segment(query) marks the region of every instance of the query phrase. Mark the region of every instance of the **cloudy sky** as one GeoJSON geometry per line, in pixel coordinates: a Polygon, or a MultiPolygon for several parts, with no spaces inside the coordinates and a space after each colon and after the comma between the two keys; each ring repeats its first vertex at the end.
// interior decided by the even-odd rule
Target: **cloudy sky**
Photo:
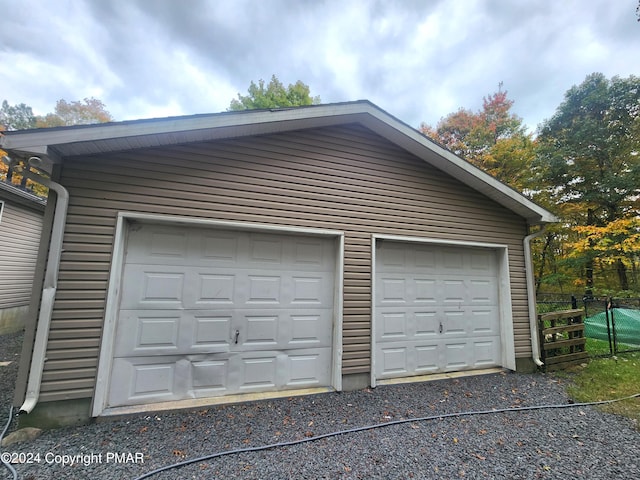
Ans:
{"type": "Polygon", "coordinates": [[[0,0],[2,24],[0,31],[0,97],[11,104],[26,103],[40,116],[53,111],[58,99],[70,101],[91,97],[101,99],[115,119],[121,120],[225,111],[237,93],[245,94],[250,82],[277,76],[285,85],[302,79],[324,103],[367,99],[416,128],[423,122],[431,124],[461,107],[478,111],[484,96],[496,91],[501,81],[515,103],[513,109],[533,131],[539,123],[553,114],[567,90],[595,71],[610,76],[640,75],[640,26],[636,14],[637,0],[55,0],[0,0]]]}

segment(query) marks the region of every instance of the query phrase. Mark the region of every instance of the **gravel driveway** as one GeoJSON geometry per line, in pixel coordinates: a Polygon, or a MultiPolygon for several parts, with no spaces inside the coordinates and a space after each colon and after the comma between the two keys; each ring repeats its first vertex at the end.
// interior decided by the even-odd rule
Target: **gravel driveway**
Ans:
{"type": "MultiPolygon", "coordinates": [[[[591,407],[572,407],[442,418],[397,424],[293,445],[218,457],[152,475],[152,479],[400,479],[413,478],[524,479],[631,479],[640,478],[640,433],[628,419],[600,412],[591,407]]],[[[137,417],[45,432],[33,442],[13,445],[3,450],[39,456],[39,462],[14,465],[21,479],[133,479],[164,466],[219,452],[308,439],[328,433],[407,419],[460,412],[567,403],[564,381],[550,375],[504,373],[431,382],[380,387],[360,391],[278,399],[191,411],[137,417]],[[73,456],[85,463],[62,464],[73,456]]],[[[15,370],[12,365],[0,369],[0,424],[5,425],[15,370]]],[[[0,337],[0,361],[15,360],[21,340],[20,334],[0,337]]],[[[11,478],[7,469],[1,469],[0,479],[11,478]]],[[[14,421],[9,431],[16,429],[14,421]]]]}

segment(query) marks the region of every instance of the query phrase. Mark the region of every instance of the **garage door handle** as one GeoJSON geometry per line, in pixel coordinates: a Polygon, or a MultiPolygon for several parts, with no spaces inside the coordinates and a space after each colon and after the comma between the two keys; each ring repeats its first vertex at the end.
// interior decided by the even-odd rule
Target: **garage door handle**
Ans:
{"type": "Polygon", "coordinates": [[[238,343],[239,335],[240,334],[239,330],[236,330],[235,332],[234,343],[236,344],[238,343]]]}
{"type": "Polygon", "coordinates": [[[443,326],[441,322],[439,324],[439,333],[442,334],[443,332],[443,326]]]}

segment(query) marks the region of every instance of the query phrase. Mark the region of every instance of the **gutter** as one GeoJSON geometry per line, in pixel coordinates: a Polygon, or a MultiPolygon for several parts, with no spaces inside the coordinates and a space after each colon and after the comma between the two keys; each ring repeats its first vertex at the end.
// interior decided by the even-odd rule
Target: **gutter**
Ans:
{"type": "MultiPolygon", "coordinates": [[[[69,199],[68,191],[61,185],[51,180],[27,174],[56,193],[56,201],[47,262],[46,266],[35,339],[34,343],[25,399],[23,404],[20,408],[19,413],[30,413],[38,402],[44,365],[50,325],[57,286],[58,272],[62,249],[64,230],[69,199]]],[[[40,161],[39,157],[30,157],[29,163],[40,161]]]]}
{"type": "Polygon", "coordinates": [[[535,288],[532,257],[531,256],[531,241],[545,233],[547,226],[544,225],[541,230],[525,237],[523,242],[525,262],[525,271],[528,303],[532,353],[532,358],[535,364],[541,368],[544,364],[540,357],[540,347],[537,324],[537,314],[535,288]]]}

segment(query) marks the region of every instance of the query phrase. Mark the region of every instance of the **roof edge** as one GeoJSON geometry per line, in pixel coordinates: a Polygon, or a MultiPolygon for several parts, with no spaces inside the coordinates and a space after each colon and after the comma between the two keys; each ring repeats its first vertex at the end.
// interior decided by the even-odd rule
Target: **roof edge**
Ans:
{"type": "MultiPolygon", "coordinates": [[[[101,124],[6,132],[0,139],[0,148],[21,155],[39,155],[47,157],[47,152],[54,152],[60,157],[106,153],[123,150],[154,147],[243,136],[248,136],[351,123],[359,123],[439,169],[453,176],[464,183],[525,218],[529,224],[545,224],[560,221],[553,214],[510,187],[443,147],[412,127],[367,100],[276,109],[239,111],[126,121],[101,124]]],[[[52,158],[53,162],[61,160],[52,158]]]]}

